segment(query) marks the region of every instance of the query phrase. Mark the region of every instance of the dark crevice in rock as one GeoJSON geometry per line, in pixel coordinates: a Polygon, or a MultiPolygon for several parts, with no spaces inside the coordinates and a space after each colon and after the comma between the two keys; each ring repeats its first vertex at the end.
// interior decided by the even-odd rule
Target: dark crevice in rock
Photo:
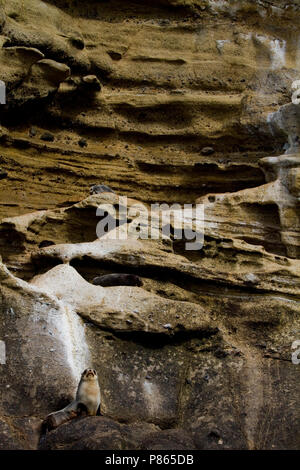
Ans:
{"type": "Polygon", "coordinates": [[[6,267],[0,264],[1,283],[0,338],[7,341],[8,363],[0,377],[3,415],[0,420],[0,447],[36,449],[40,416],[69,402],[87,348],[100,377],[107,417],[93,417],[77,420],[50,433],[39,448],[56,449],[233,449],[298,448],[298,378],[291,360],[291,346],[299,333],[299,144],[299,107],[290,103],[291,82],[298,79],[296,42],[298,4],[282,0],[217,2],[174,0],[137,1],[47,0],[40,9],[37,0],[14,1],[6,0],[0,10],[0,78],[7,83],[8,105],[1,107],[0,149],[1,219],[27,213],[25,218],[3,223],[0,229],[0,252],[6,267]],[[104,243],[103,250],[69,244],[95,241],[97,222],[95,203],[87,199],[92,183],[109,185],[117,194],[130,196],[146,202],[205,202],[205,245],[197,252],[186,252],[184,240],[178,242],[173,225],[168,245],[140,243],[136,250],[129,240],[120,249],[104,243]],[[81,279],[91,282],[94,276],[114,272],[135,273],[143,278],[143,289],[98,290],[81,279]],[[35,68],[27,57],[40,55],[33,47],[60,64],[52,65],[52,73],[30,75],[35,68]],[[101,81],[96,92],[83,92],[83,76],[93,74],[101,81]],[[47,275],[27,285],[9,275],[6,269],[27,281],[39,273],[47,275]],[[51,82],[53,69],[72,76],[51,82]],[[49,255],[38,248],[66,244],[49,255]],[[32,212],[47,208],[51,211],[28,216],[32,212]],[[60,262],[69,260],[74,249],[75,257],[69,265],[60,262]],[[40,138],[50,132],[51,143],[40,138]]]}
{"type": "MultiPolygon", "coordinates": [[[[140,266],[136,267],[119,263],[103,259],[99,260],[94,260],[88,257],[82,257],[84,258],[71,260],[70,265],[74,267],[80,274],[83,277],[90,282],[95,275],[100,275],[117,272],[137,274],[141,277],[153,279],[158,281],[163,279],[167,276],[168,281],[181,287],[189,290],[195,286],[198,292],[200,291],[211,292],[213,295],[219,291],[220,286],[225,287],[229,295],[231,294],[237,296],[270,294],[268,295],[276,296],[276,293],[273,293],[266,289],[262,289],[250,285],[244,286],[235,286],[220,279],[212,281],[204,278],[198,279],[192,275],[186,274],[164,266],[157,267],[153,266],[140,266]]],[[[294,299],[294,295],[288,295],[284,294],[284,297],[294,299]]],[[[58,260],[56,264],[61,264],[58,260]]]]}
{"type": "MultiPolygon", "coordinates": [[[[187,344],[194,339],[199,339],[201,340],[217,336],[220,330],[216,327],[208,327],[200,331],[188,331],[182,326],[178,326],[167,334],[138,331],[117,331],[117,330],[104,327],[96,323],[89,319],[89,322],[93,323],[96,327],[105,332],[110,332],[114,337],[123,341],[129,341],[142,346],[147,349],[161,349],[167,345],[178,346],[187,344]]],[[[218,346],[207,349],[208,351],[217,350],[218,346]]],[[[86,317],[79,312],[79,313],[84,319],[86,317]]],[[[109,339],[113,341],[113,338],[109,339]]]]}

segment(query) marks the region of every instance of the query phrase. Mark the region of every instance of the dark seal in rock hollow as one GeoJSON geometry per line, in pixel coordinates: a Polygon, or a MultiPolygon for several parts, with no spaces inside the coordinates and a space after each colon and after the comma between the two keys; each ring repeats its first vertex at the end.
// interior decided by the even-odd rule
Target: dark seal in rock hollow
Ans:
{"type": "Polygon", "coordinates": [[[83,148],[86,147],[87,147],[87,143],[86,139],[82,138],[78,141],[78,145],[83,148]]]}
{"type": "Polygon", "coordinates": [[[49,132],[46,132],[42,134],[40,138],[41,138],[41,140],[48,142],[53,142],[54,140],[54,136],[53,134],[49,132]]]}
{"type": "Polygon", "coordinates": [[[210,155],[214,153],[215,152],[214,148],[210,147],[205,147],[201,149],[201,154],[204,155],[210,155]]]}
{"type": "Polygon", "coordinates": [[[98,185],[93,185],[90,189],[90,193],[91,195],[107,192],[115,193],[114,192],[110,187],[105,185],[100,184],[98,185]]]}
{"type": "Polygon", "coordinates": [[[39,248],[43,248],[54,245],[56,244],[52,241],[48,240],[44,240],[39,243],[39,248]]]}
{"type": "Polygon", "coordinates": [[[113,273],[115,274],[110,274],[97,277],[96,276],[93,280],[93,284],[105,287],[114,286],[136,286],[140,287],[144,284],[143,283],[140,277],[136,275],[131,274],[117,273],[113,273]]]}

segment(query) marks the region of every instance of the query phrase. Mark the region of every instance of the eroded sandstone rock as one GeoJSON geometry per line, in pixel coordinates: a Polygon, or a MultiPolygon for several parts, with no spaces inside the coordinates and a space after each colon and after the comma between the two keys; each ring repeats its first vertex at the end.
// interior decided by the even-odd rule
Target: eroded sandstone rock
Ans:
{"type": "MultiPolygon", "coordinates": [[[[7,85],[8,106],[1,108],[0,151],[0,206],[0,249],[3,262],[0,271],[0,340],[5,342],[7,362],[0,365],[0,441],[3,449],[43,449],[299,449],[299,367],[291,362],[291,347],[299,334],[299,111],[291,102],[291,86],[299,77],[299,47],[296,34],[299,28],[299,6],[288,0],[263,1],[163,0],[156,2],[101,2],[24,1],[24,9],[16,0],[8,0],[0,9],[0,77],[7,85]],[[173,221],[168,235],[155,223],[156,240],[136,239],[137,222],[141,222],[141,234],[146,236],[146,213],[152,202],[204,203],[204,247],[196,252],[185,250],[186,240],[175,240],[180,217],[173,221]],[[102,395],[102,417],[76,419],[41,438],[40,424],[45,416],[71,402],[80,372],[90,365],[98,371],[102,395]],[[142,277],[143,287],[105,287],[91,285],[95,276],[125,271],[142,277]],[[97,208],[101,203],[118,227],[96,240],[97,208]],[[103,181],[116,190],[87,196],[94,181],[103,181]],[[128,195],[128,215],[114,210],[120,196],[128,195]],[[41,141],[39,137],[48,132],[56,136],[54,142],[41,141]],[[83,93],[83,82],[92,93],[83,93]],[[137,210],[142,207],[142,215],[138,221],[137,210]]],[[[189,220],[189,230],[196,228],[189,220]]]]}
{"type": "Polygon", "coordinates": [[[40,450],[100,450],[107,450],[111,449],[120,450],[131,449],[131,450],[140,448],[144,440],[158,429],[156,426],[148,423],[127,425],[117,423],[109,418],[99,417],[88,417],[90,418],[76,419],[52,432],[42,439],[40,445],[40,450]]]}

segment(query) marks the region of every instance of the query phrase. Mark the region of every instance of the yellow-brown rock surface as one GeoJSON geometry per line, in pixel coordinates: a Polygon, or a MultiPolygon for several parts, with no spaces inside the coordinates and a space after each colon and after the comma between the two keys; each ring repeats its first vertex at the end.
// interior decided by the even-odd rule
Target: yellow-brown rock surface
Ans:
{"type": "Polygon", "coordinates": [[[300,7],[296,1],[179,0],[135,1],[0,0],[0,78],[7,86],[7,103],[0,106],[0,339],[6,343],[7,363],[0,365],[0,448],[89,449],[299,449],[300,402],[299,397],[300,365],[292,362],[292,344],[300,338],[300,104],[291,103],[292,84],[300,78],[300,7]],[[151,203],[198,203],[204,205],[204,247],[197,251],[186,251],[184,242],[171,235],[154,240],[135,238],[136,206],[142,202],[148,209],[151,203]],[[81,371],[91,365],[98,371],[102,395],[102,417],[76,419],[40,439],[42,418],[72,399],[81,371]],[[116,272],[134,273],[142,277],[143,287],[118,286],[104,287],[92,285],[93,276],[116,272]],[[97,240],[97,207],[103,203],[117,224],[115,235],[127,229],[129,237],[113,240],[109,233],[97,240]],[[129,217],[113,213],[120,196],[128,196],[129,217]],[[107,184],[114,192],[89,195],[91,185],[107,184]]]}

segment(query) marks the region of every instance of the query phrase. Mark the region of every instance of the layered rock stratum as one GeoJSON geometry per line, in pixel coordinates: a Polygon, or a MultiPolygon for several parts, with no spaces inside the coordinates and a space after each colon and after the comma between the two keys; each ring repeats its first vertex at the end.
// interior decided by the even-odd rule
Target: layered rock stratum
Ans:
{"type": "Polygon", "coordinates": [[[138,1],[0,0],[0,79],[6,84],[7,102],[0,106],[0,300],[0,339],[6,350],[6,362],[0,365],[0,449],[298,449],[300,444],[300,365],[292,362],[292,344],[300,339],[300,196],[299,103],[291,100],[292,86],[300,77],[300,5],[298,1],[176,0],[138,1]],[[152,239],[136,238],[137,221],[145,228],[146,221],[138,215],[137,207],[150,208],[151,203],[193,203],[204,204],[204,247],[200,250],[186,251],[185,240],[176,240],[174,219],[171,234],[152,239]],[[42,436],[42,419],[72,400],[82,371],[89,366],[97,368],[102,396],[102,416],[77,418],[42,436]],[[117,272],[139,274],[143,287],[92,285],[93,276],[117,272]],[[117,226],[114,238],[109,233],[98,239],[96,233],[98,205],[104,205],[117,226]],[[128,197],[128,216],[114,211],[120,197],[128,197]],[[106,184],[115,191],[89,195],[91,185],[106,184]]]}

